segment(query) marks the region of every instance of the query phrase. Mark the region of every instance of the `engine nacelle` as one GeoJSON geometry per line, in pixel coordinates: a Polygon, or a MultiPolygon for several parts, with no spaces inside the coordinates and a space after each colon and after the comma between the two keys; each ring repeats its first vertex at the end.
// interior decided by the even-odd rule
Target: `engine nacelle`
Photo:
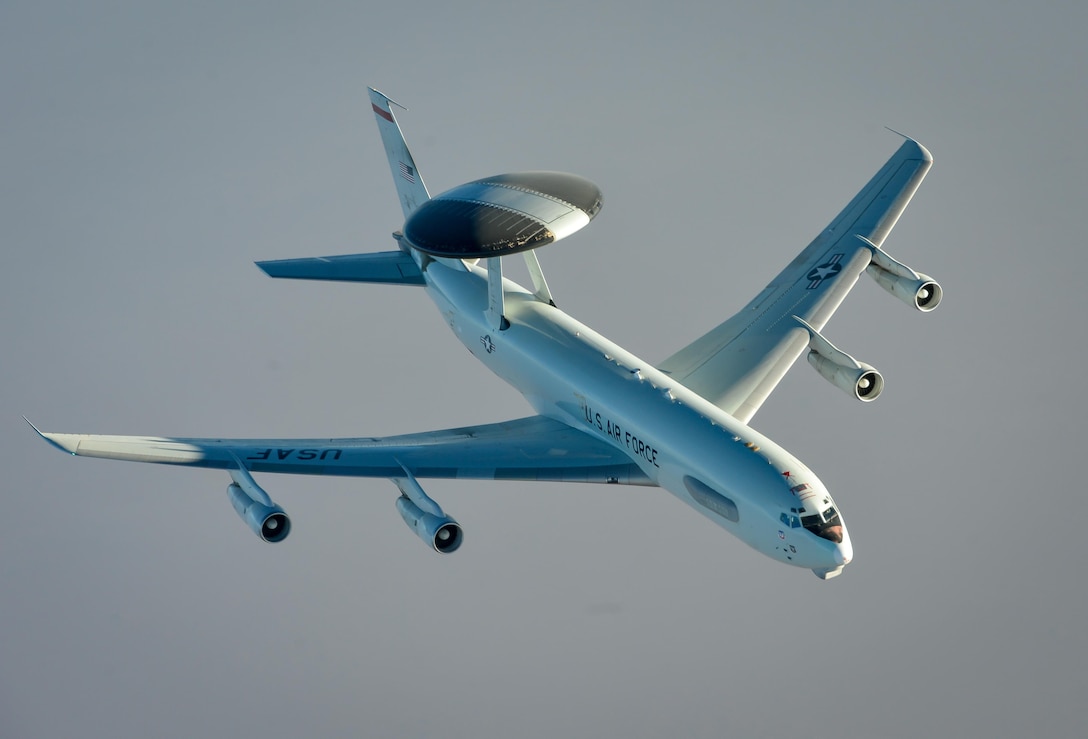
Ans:
{"type": "MultiPolygon", "coordinates": [[[[281,507],[268,500],[267,503],[253,498],[236,482],[228,486],[227,492],[234,509],[256,535],[266,542],[275,543],[283,541],[289,534],[291,527],[290,519],[281,507]]],[[[267,493],[263,496],[267,499],[267,493]]]]}
{"type": "Polygon", "coordinates": [[[402,494],[396,503],[397,508],[406,524],[429,546],[439,553],[451,553],[457,550],[463,542],[463,532],[459,524],[452,518],[446,515],[438,504],[425,493],[412,474],[402,466],[406,476],[392,479],[402,494]]]}
{"type": "Polygon", "coordinates": [[[414,502],[404,495],[400,495],[396,502],[397,509],[404,521],[416,534],[425,543],[437,552],[445,554],[451,553],[457,550],[463,542],[463,531],[458,523],[453,519],[444,515],[437,515],[422,511],[414,502]]]}
{"type": "Polygon", "coordinates": [[[840,362],[833,358],[822,355],[812,349],[808,355],[808,360],[821,376],[845,392],[864,402],[872,402],[883,392],[884,382],[882,375],[870,365],[858,362],[848,355],[849,362],[840,362]]]}
{"type": "Polygon", "coordinates": [[[795,315],[794,319],[809,333],[809,349],[808,360],[821,376],[843,391],[864,402],[872,402],[883,392],[884,382],[882,375],[870,365],[858,361],[833,345],[813,327],[795,315]]]}
{"type": "Polygon", "coordinates": [[[939,305],[943,297],[943,291],[940,285],[929,276],[917,272],[893,258],[872,242],[860,235],[856,235],[871,251],[871,260],[866,271],[881,287],[905,303],[923,312],[932,311],[939,305]]]}
{"type": "Polygon", "coordinates": [[[916,273],[914,278],[899,276],[878,267],[871,263],[867,269],[871,277],[884,289],[905,303],[923,312],[928,312],[934,310],[942,300],[943,291],[940,285],[927,275],[916,273]]]}

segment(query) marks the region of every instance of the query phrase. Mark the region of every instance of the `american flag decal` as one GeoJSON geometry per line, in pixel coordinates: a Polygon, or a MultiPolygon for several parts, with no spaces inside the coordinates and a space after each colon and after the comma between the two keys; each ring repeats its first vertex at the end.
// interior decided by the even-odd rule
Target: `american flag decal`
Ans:
{"type": "Polygon", "coordinates": [[[401,176],[409,182],[414,183],[415,181],[415,169],[402,162],[398,162],[401,176]]]}

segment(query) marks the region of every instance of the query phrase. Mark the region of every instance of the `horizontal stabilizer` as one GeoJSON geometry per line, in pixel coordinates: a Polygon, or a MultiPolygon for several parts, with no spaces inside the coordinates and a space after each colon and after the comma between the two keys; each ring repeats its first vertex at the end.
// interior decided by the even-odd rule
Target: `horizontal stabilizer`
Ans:
{"type": "Polygon", "coordinates": [[[321,280],[421,286],[425,284],[421,271],[409,255],[401,251],[265,261],[255,263],[268,275],[275,278],[321,280]]]}

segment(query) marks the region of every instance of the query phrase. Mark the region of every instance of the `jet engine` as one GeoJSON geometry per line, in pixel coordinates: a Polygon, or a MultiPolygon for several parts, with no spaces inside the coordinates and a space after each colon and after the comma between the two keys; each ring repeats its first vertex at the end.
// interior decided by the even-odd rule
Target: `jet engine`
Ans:
{"type": "Polygon", "coordinates": [[[939,284],[927,275],[916,273],[914,279],[889,272],[870,263],[867,271],[874,280],[884,289],[907,304],[923,312],[933,311],[941,301],[943,295],[943,291],[939,284]]]}
{"type": "Polygon", "coordinates": [[[808,355],[808,361],[822,376],[838,388],[864,402],[870,402],[878,397],[883,389],[884,381],[880,373],[870,365],[858,362],[848,355],[841,354],[848,361],[840,362],[837,358],[827,357],[813,350],[808,355]]]}
{"type": "Polygon", "coordinates": [[[859,362],[833,345],[814,328],[795,315],[795,319],[809,332],[809,349],[808,360],[818,373],[832,384],[861,401],[872,402],[883,392],[884,382],[882,375],[870,365],[859,362]]]}
{"type": "Polygon", "coordinates": [[[917,272],[893,258],[869,240],[859,235],[857,237],[871,250],[871,260],[866,271],[881,287],[905,303],[923,312],[930,312],[939,305],[943,297],[943,291],[940,285],[930,277],[917,272]]]}
{"type": "Polygon", "coordinates": [[[275,543],[281,542],[288,536],[291,526],[290,519],[281,507],[268,500],[268,504],[254,499],[237,483],[233,483],[227,487],[227,492],[234,509],[256,535],[266,542],[275,543]]]}
{"type": "Polygon", "coordinates": [[[404,521],[422,541],[439,553],[447,554],[456,551],[463,542],[463,530],[455,520],[445,514],[437,503],[427,496],[413,476],[405,469],[406,477],[392,479],[402,493],[396,502],[397,509],[404,521]]]}

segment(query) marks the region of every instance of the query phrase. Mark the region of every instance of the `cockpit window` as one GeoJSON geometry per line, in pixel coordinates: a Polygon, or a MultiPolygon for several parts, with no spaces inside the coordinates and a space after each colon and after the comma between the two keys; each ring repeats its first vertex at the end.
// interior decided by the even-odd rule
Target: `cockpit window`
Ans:
{"type": "Polygon", "coordinates": [[[820,514],[802,516],[801,523],[807,530],[820,537],[836,543],[841,543],[843,539],[843,529],[840,517],[834,507],[830,507],[820,514]]]}

